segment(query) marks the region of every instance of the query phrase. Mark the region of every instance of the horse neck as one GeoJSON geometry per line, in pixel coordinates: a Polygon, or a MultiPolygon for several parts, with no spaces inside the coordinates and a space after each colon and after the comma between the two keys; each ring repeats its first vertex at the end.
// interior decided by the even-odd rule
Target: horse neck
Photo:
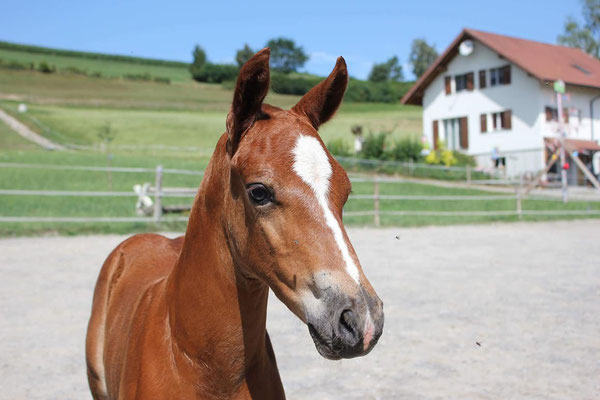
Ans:
{"type": "Polygon", "coordinates": [[[206,170],[202,185],[192,207],[184,242],[180,256],[168,279],[166,296],[172,337],[178,348],[185,352],[186,356],[204,365],[217,362],[223,365],[236,365],[235,359],[243,361],[247,367],[252,364],[252,359],[265,351],[268,286],[260,281],[245,278],[235,266],[225,231],[228,214],[228,205],[230,169],[224,141],[222,137],[206,170]]]}

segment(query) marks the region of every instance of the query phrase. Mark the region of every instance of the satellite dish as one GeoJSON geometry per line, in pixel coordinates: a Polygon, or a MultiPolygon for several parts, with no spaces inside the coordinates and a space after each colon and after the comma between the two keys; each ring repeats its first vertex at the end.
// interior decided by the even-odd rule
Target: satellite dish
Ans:
{"type": "Polygon", "coordinates": [[[473,52],[474,46],[474,45],[473,41],[469,40],[464,40],[459,46],[459,51],[460,55],[464,56],[468,56],[469,55],[473,52]]]}

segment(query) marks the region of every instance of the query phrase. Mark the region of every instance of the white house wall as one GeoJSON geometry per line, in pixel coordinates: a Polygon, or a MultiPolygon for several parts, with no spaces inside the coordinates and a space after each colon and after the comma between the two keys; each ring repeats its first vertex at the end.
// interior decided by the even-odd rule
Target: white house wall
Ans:
{"type": "Polygon", "coordinates": [[[507,167],[511,176],[524,170],[537,171],[543,166],[543,140],[540,134],[544,106],[542,100],[540,82],[481,43],[474,41],[474,51],[468,56],[457,55],[449,63],[446,71],[437,76],[425,91],[423,101],[423,113],[424,133],[431,144],[433,140],[432,124],[434,120],[439,120],[439,139],[445,139],[442,120],[468,116],[469,143],[468,154],[479,155],[478,160],[485,168],[491,164],[490,154],[494,148],[498,148],[500,154],[518,152],[507,157],[507,167]],[[512,129],[503,131],[492,131],[491,113],[505,111],[512,110],[512,129]],[[490,69],[500,67],[511,64],[511,83],[507,85],[490,86],[490,69]],[[456,93],[454,76],[474,72],[474,90],[456,93]],[[486,69],[487,86],[480,90],[478,71],[486,69]],[[445,94],[444,80],[445,76],[452,76],[452,92],[449,96],[445,94]],[[481,134],[480,115],[486,113],[488,132],[481,134]]]}

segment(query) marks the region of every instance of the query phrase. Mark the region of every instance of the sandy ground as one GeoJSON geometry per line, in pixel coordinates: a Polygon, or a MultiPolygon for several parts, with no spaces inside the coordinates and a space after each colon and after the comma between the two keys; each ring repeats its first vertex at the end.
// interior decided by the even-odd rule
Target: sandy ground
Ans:
{"type": "MultiPolygon", "coordinates": [[[[306,328],[274,297],[270,304],[268,325],[289,399],[600,399],[600,221],[571,222],[441,227],[406,229],[351,229],[350,234],[368,277],[385,303],[386,322],[382,338],[372,353],[363,358],[333,362],[322,359],[315,350],[306,328]]],[[[96,275],[105,256],[124,237],[116,236],[70,237],[0,239],[0,399],[89,399],[84,363],[84,337],[96,275]]]]}

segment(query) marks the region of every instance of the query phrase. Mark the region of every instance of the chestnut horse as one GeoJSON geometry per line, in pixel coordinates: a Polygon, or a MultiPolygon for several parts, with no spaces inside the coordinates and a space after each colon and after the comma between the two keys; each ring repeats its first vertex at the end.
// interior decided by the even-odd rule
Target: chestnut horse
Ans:
{"type": "Polygon", "coordinates": [[[104,263],[97,282],[87,335],[86,350],[88,380],[94,399],[281,399],[285,397],[266,326],[267,301],[269,288],[306,324],[319,353],[329,359],[348,358],[368,354],[381,335],[384,321],[382,303],[364,275],[342,223],[342,208],[352,188],[346,173],[326,149],[317,132],[318,127],[332,117],[341,102],[348,80],[346,65],[341,56],[329,77],[309,91],[290,111],[263,104],[269,85],[269,48],[254,55],[241,69],[224,133],[217,144],[194,202],[185,236],[173,240],[154,234],[135,235],[117,246],[104,263]]]}

